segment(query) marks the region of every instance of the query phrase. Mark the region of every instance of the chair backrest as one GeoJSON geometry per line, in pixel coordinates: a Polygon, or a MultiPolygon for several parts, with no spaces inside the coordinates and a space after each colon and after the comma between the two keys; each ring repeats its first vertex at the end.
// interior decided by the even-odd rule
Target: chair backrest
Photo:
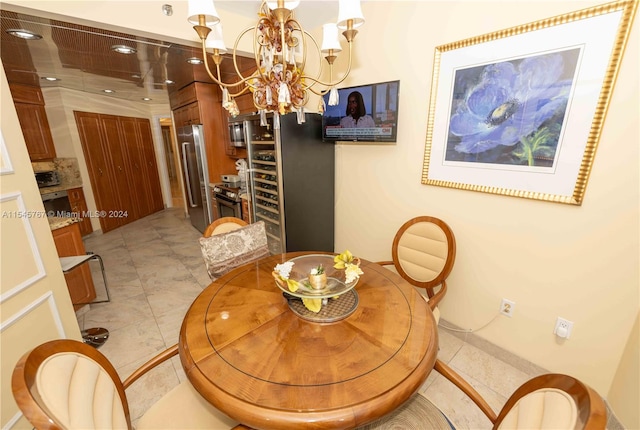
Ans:
{"type": "Polygon", "coordinates": [[[78,428],[86,429],[111,428],[132,429],[127,400],[122,383],[115,369],[107,359],[94,348],[79,341],[62,339],[44,343],[23,355],[14,368],[12,379],[12,391],[18,406],[30,423],[39,429],[55,429],[78,428]]]}
{"type": "Polygon", "coordinates": [[[258,221],[258,222],[240,227],[224,233],[215,234],[209,237],[201,237],[199,240],[203,256],[210,278],[214,280],[220,277],[231,270],[254,260],[270,255],[264,221],[258,221]]]}
{"type": "Polygon", "coordinates": [[[243,220],[239,218],[233,217],[223,217],[218,219],[213,222],[206,228],[204,232],[203,237],[207,238],[213,235],[218,234],[226,233],[226,232],[240,228],[249,224],[243,220]]]}
{"type": "Polygon", "coordinates": [[[515,429],[526,429],[537,428],[603,430],[606,428],[606,408],[602,399],[594,390],[578,380],[570,376],[561,374],[546,374],[531,379],[515,391],[505,404],[495,423],[494,428],[515,429]]]}
{"type": "Polygon", "coordinates": [[[412,219],[403,224],[395,235],[392,247],[392,256],[395,268],[402,277],[416,287],[425,288],[433,306],[443,297],[446,290],[446,279],[454,266],[456,251],[456,242],[453,232],[445,222],[437,218],[428,216],[421,216],[412,219]],[[435,288],[441,286],[436,296],[435,288]]]}

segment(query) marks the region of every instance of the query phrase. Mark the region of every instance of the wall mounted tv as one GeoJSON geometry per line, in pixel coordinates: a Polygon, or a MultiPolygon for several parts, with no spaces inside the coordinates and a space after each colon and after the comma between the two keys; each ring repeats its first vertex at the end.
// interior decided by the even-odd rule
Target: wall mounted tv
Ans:
{"type": "MultiPolygon", "coordinates": [[[[338,105],[329,106],[329,94],[324,94],[325,107],[322,128],[324,141],[368,142],[379,143],[395,143],[397,135],[399,80],[338,89],[339,99],[338,105]],[[364,107],[365,116],[361,116],[355,121],[353,111],[357,109],[356,103],[359,98],[357,93],[361,94],[364,107]],[[349,104],[350,99],[354,100],[349,104]]],[[[364,114],[361,110],[360,115],[364,114]]]]}

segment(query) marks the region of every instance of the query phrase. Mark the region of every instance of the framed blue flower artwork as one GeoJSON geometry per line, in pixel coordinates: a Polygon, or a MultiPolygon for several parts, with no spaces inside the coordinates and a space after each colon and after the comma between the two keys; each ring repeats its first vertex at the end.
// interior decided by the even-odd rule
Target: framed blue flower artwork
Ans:
{"type": "Polygon", "coordinates": [[[422,179],[423,184],[440,186],[577,205],[582,203],[596,148],[620,62],[638,2],[634,0],[623,0],[436,47],[422,179]]]}

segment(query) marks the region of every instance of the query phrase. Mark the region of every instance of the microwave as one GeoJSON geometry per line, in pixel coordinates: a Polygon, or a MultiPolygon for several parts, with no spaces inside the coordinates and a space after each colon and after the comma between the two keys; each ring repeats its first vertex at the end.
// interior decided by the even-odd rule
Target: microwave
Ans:
{"type": "Polygon", "coordinates": [[[59,174],[57,171],[44,171],[40,172],[35,172],[35,177],[37,182],[38,188],[42,188],[60,185],[61,182],[59,174]]]}
{"type": "Polygon", "coordinates": [[[228,126],[229,130],[229,138],[232,146],[237,147],[246,147],[245,126],[244,121],[230,121],[228,126]]]}

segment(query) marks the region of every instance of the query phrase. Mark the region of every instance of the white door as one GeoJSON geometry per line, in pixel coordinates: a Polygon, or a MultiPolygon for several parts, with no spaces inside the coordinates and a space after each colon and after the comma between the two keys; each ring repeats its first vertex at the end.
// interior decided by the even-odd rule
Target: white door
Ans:
{"type": "Polygon", "coordinates": [[[22,415],[16,405],[11,392],[11,376],[15,363],[28,350],[39,344],[52,339],[65,338],[81,339],[79,327],[66,285],[51,232],[37,186],[31,164],[10,93],[4,69],[0,62],[0,100],[1,106],[0,141],[0,337],[1,429],[31,429],[32,427],[22,415]]]}

